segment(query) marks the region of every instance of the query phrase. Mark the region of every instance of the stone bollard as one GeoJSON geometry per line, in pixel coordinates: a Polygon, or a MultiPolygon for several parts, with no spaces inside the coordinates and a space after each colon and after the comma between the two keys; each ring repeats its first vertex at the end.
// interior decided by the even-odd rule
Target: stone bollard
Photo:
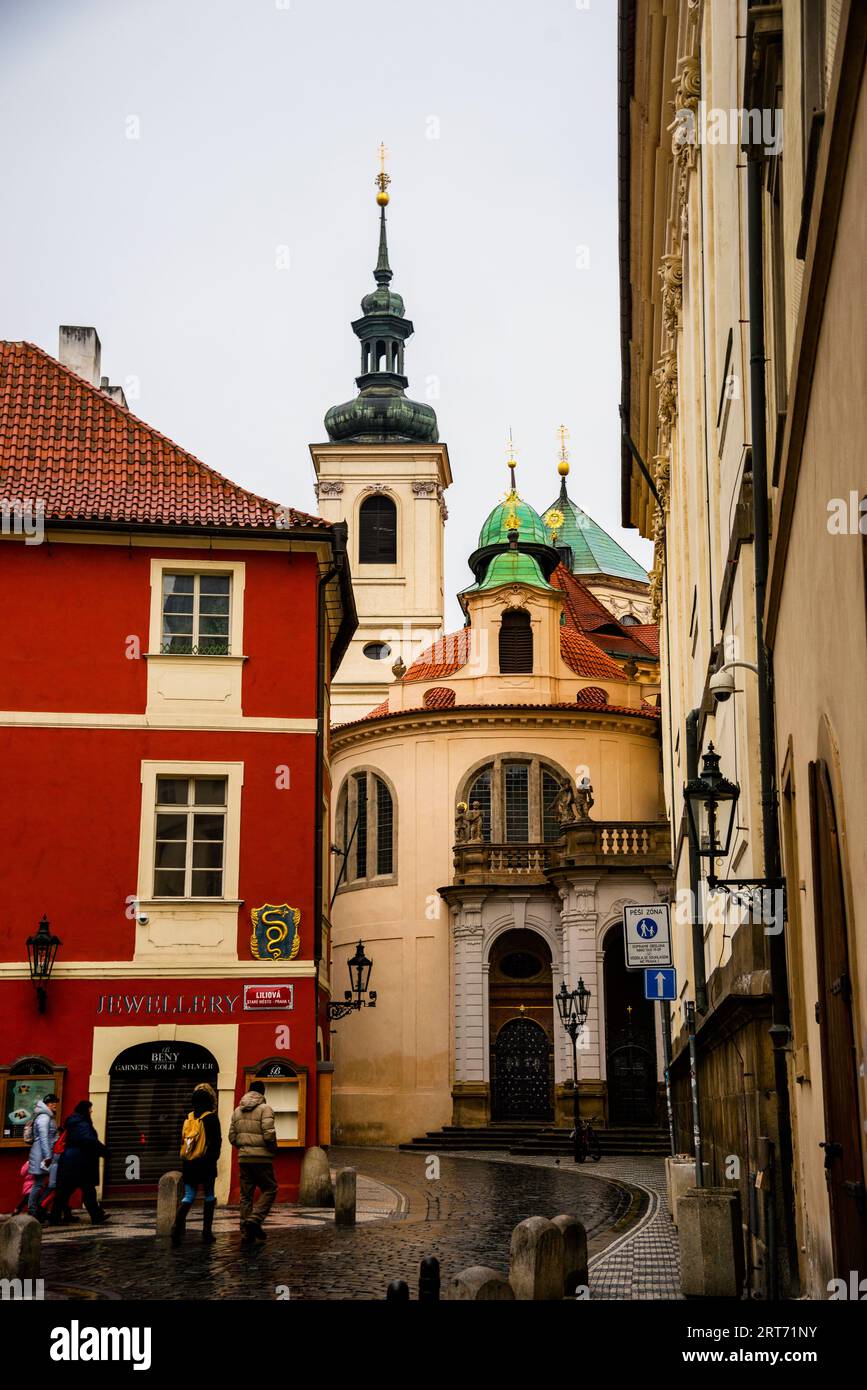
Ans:
{"type": "Polygon", "coordinates": [[[563,1299],[564,1294],[564,1241],[562,1232],[554,1223],[541,1217],[530,1217],[517,1225],[512,1234],[510,1249],[509,1281],[517,1300],[547,1301],[563,1299]]]}
{"type": "MultiPolygon", "coordinates": [[[[696,1186],[696,1168],[694,1158],[683,1160],[667,1159],[667,1184],[669,1191],[669,1208],[673,1224],[678,1225],[678,1204],[685,1193],[696,1186]]],[[[705,1184],[709,1181],[709,1163],[703,1163],[702,1168],[705,1184]]]]}
{"type": "Polygon", "coordinates": [[[39,1277],[41,1252],[42,1229],[38,1220],[26,1214],[9,1217],[0,1226],[0,1276],[4,1279],[35,1279],[39,1277]]]}
{"type": "Polygon", "coordinates": [[[566,1214],[553,1217],[553,1223],[560,1231],[563,1237],[564,1253],[564,1297],[574,1297],[578,1286],[589,1286],[588,1269],[587,1240],[586,1231],[582,1223],[575,1217],[566,1214]]]}
{"type": "Polygon", "coordinates": [[[355,1225],[356,1217],[356,1169],[347,1167],[341,1169],[337,1172],[334,1189],[335,1225],[350,1226],[355,1225]]]}
{"type": "Polygon", "coordinates": [[[739,1298],[742,1294],[744,1271],[740,1192],[727,1188],[693,1188],[682,1195],[678,1203],[678,1231],[681,1273],[681,1289],[684,1297],[708,1297],[739,1298]]]}
{"type": "Polygon", "coordinates": [[[434,1257],[428,1256],[421,1259],[418,1288],[418,1302],[430,1302],[439,1301],[441,1284],[439,1261],[434,1257]]]}
{"type": "Polygon", "coordinates": [[[161,1175],[158,1186],[156,1224],[156,1236],[161,1237],[170,1237],[180,1204],[183,1182],[181,1172],[172,1171],[161,1175]]]}
{"type": "Polygon", "coordinates": [[[302,1207],[334,1207],[334,1193],[327,1154],[321,1147],[312,1146],[306,1150],[302,1161],[298,1205],[302,1207]]]}
{"type": "Polygon", "coordinates": [[[447,1301],[514,1301],[516,1295],[510,1282],[496,1271],[488,1267],[476,1266],[463,1271],[450,1281],[445,1296],[447,1301]]]}
{"type": "Polygon", "coordinates": [[[409,1285],[404,1280],[394,1280],[387,1286],[386,1297],[386,1301],[410,1301],[409,1285]]]}

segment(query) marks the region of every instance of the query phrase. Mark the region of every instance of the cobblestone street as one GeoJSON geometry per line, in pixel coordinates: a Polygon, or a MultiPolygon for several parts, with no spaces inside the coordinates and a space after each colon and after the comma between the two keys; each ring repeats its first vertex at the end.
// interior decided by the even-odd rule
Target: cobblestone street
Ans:
{"type": "Polygon", "coordinates": [[[359,1225],[353,1230],[335,1229],[331,1213],[279,1209],[268,1222],[268,1243],[252,1252],[242,1250],[234,1211],[218,1216],[216,1246],[204,1247],[199,1240],[200,1207],[191,1218],[185,1244],[176,1250],[149,1234],[142,1208],[130,1214],[115,1206],[111,1227],[91,1229],[85,1219],[79,1230],[46,1234],[42,1267],[49,1296],[115,1297],[125,1299],[268,1299],[280,1296],[301,1299],[382,1299],[391,1279],[406,1278],[414,1295],[420,1260],[427,1254],[439,1258],[444,1280],[471,1264],[487,1264],[506,1272],[511,1229],[526,1216],[572,1212],[584,1222],[588,1234],[593,1298],[676,1297],[676,1250],[663,1196],[658,1197],[663,1165],[659,1160],[609,1160],[580,1171],[547,1159],[516,1162],[503,1155],[440,1157],[440,1179],[427,1180],[425,1156],[382,1149],[331,1150],[333,1166],[353,1165],[359,1172],[359,1225]]]}

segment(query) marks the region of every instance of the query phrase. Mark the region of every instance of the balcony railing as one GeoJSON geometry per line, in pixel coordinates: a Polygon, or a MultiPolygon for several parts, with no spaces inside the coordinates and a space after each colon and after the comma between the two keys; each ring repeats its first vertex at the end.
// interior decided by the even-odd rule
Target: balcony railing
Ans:
{"type": "Polygon", "coordinates": [[[597,822],[586,820],[565,826],[557,840],[546,843],[496,844],[487,842],[459,843],[454,846],[454,883],[492,884],[521,882],[545,884],[556,871],[572,868],[600,867],[611,869],[633,869],[668,868],[670,859],[670,834],[667,822],[597,822]]]}

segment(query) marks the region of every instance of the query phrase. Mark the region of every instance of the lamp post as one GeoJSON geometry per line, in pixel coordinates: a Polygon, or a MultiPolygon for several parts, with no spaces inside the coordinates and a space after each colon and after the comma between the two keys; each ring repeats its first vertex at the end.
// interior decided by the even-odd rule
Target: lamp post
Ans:
{"type": "Polygon", "coordinates": [[[706,881],[711,893],[722,889],[738,896],[752,895],[754,889],[785,892],[785,880],[781,878],[748,878],[718,879],[715,870],[715,861],[728,855],[731,843],[740,788],[720,772],[720,757],[711,743],[703,756],[701,773],[687,782],[683,790],[690,842],[699,859],[707,862],[706,881]]]}
{"type": "Polygon", "coordinates": [[[47,995],[46,986],[51,975],[59,946],[63,942],[50,931],[50,923],[45,914],[41,919],[36,933],[26,939],[26,945],[31,982],[36,986],[38,1009],[41,1015],[46,1012],[47,995]]]}
{"type": "Polygon", "coordinates": [[[328,1001],[329,1020],[339,1019],[366,1006],[376,1007],[377,991],[369,991],[368,987],[373,963],[366,955],[363,941],[359,941],[355,953],[348,961],[348,966],[351,988],[345,991],[343,1002],[328,1001]]]}
{"type": "Polygon", "coordinates": [[[582,978],[579,978],[577,989],[567,992],[565,980],[561,982],[561,987],[555,997],[561,1022],[571,1040],[573,1059],[573,1109],[574,1161],[578,1163],[581,1144],[579,1118],[579,1104],[577,1038],[586,1023],[591,992],[586,989],[582,978]]]}

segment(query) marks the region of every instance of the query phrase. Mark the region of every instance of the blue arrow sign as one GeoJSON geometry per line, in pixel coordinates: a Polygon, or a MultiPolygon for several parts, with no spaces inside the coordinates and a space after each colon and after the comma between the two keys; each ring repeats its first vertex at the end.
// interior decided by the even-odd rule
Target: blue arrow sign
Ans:
{"type": "Polygon", "coordinates": [[[645,998],[649,1000],[664,1000],[673,1001],[677,998],[676,977],[676,969],[658,967],[645,969],[645,998]]]}

